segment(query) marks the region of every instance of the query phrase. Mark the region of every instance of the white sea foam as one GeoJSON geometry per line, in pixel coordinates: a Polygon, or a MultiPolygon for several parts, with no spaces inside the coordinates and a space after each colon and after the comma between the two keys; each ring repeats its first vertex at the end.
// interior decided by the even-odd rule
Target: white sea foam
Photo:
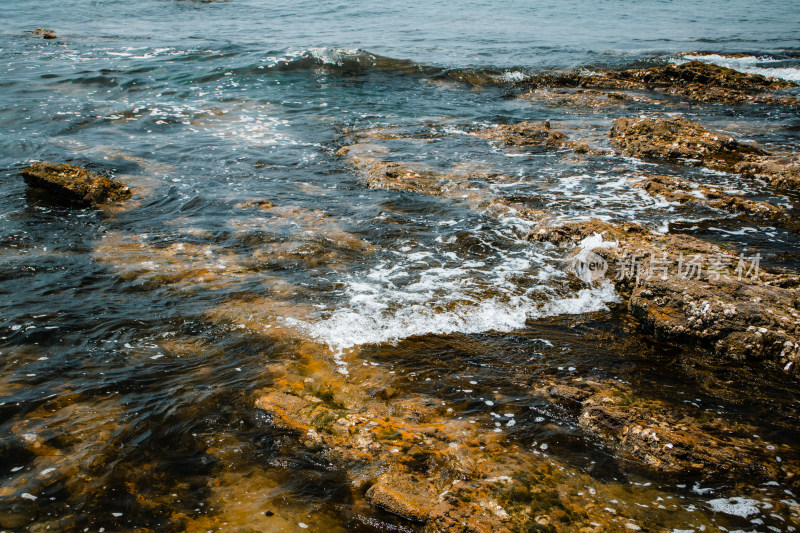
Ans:
{"type": "Polygon", "coordinates": [[[720,512],[741,517],[746,518],[759,513],[760,511],[758,506],[760,502],[752,499],[744,498],[737,498],[720,498],[708,501],[709,506],[716,512],[720,512]]]}
{"type": "Polygon", "coordinates": [[[383,261],[365,274],[346,280],[344,292],[345,304],[322,312],[315,320],[307,322],[302,328],[312,337],[336,350],[341,350],[359,345],[395,342],[411,336],[429,334],[476,333],[491,331],[507,332],[524,327],[527,320],[546,316],[591,312],[605,309],[608,302],[617,301],[618,297],[612,285],[605,283],[570,294],[557,290],[553,278],[564,277],[563,273],[530,249],[502,259],[494,266],[455,257],[442,266],[441,261],[449,255],[441,253],[428,258],[421,253],[399,254],[396,262],[383,261]]]}

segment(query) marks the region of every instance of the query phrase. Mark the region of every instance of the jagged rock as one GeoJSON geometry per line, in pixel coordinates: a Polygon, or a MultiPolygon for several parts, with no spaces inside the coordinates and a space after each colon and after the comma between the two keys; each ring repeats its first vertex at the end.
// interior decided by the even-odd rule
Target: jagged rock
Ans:
{"type": "Polygon", "coordinates": [[[720,356],[733,359],[767,359],[779,364],[789,370],[800,361],[800,302],[797,291],[788,276],[773,274],[761,269],[759,257],[738,256],[723,247],[686,235],[664,235],[651,233],[642,227],[631,224],[616,225],[595,220],[590,220],[550,227],[542,224],[531,232],[528,239],[556,244],[577,243],[594,235],[602,235],[604,244],[581,252],[606,261],[605,279],[615,284],[619,293],[626,298],[629,311],[644,327],[660,338],[675,341],[692,341],[706,346],[720,356]]]}
{"type": "Polygon", "coordinates": [[[83,168],[68,164],[56,164],[48,162],[35,162],[20,172],[28,185],[45,190],[56,198],[78,205],[98,205],[106,202],[122,200],[131,197],[131,192],[128,187],[111,178],[98,175],[83,168]]]}
{"type": "Polygon", "coordinates": [[[683,162],[689,160],[710,168],[727,172],[734,172],[737,165],[753,155],[758,156],[767,155],[766,151],[752,144],[742,143],[727,135],[712,132],[682,117],[674,116],[668,119],[652,118],[638,118],[634,119],[623,117],[617,119],[609,133],[612,142],[627,155],[640,158],[668,162],[683,162]]]}
{"type": "Polygon", "coordinates": [[[692,280],[670,277],[666,279],[652,278],[634,289],[629,302],[630,312],[658,337],[676,340],[687,338],[701,341],[713,347],[717,353],[735,359],[755,359],[772,358],[796,363],[799,359],[797,344],[800,340],[800,322],[797,311],[800,307],[796,290],[756,284],[749,281],[720,275],[718,279],[692,280]]]}
{"type": "Polygon", "coordinates": [[[735,212],[739,212],[774,220],[781,220],[786,218],[787,214],[785,209],[767,202],[751,200],[743,197],[725,193],[721,188],[705,185],[674,177],[659,175],[647,175],[645,180],[635,183],[635,186],[642,188],[652,195],[662,197],[668,201],[684,204],[692,204],[707,205],[714,208],[735,212]]]}
{"type": "Polygon", "coordinates": [[[523,122],[515,124],[501,125],[494,128],[486,129],[476,132],[477,135],[497,140],[508,146],[539,146],[547,148],[556,148],[565,144],[566,140],[566,135],[562,132],[551,129],[550,122],[546,121],[539,124],[531,122],[523,122]]]}
{"type": "Polygon", "coordinates": [[[773,187],[795,190],[800,190],[800,155],[796,154],[790,155],[780,155],[760,156],[750,157],[736,166],[735,170],[744,176],[758,179],[762,179],[770,183],[773,187]]]}
{"type": "Polygon", "coordinates": [[[57,37],[56,33],[52,30],[42,28],[38,28],[32,31],[33,35],[40,37],[44,39],[56,39],[57,37]]]}
{"type": "Polygon", "coordinates": [[[744,73],[725,67],[698,61],[692,61],[679,65],[675,64],[641,69],[629,69],[582,76],[578,78],[578,85],[590,88],[637,90],[655,90],[686,97],[693,100],[707,102],[724,102],[731,103],[775,101],[796,104],[794,99],[768,98],[761,97],[759,93],[779,90],[798,86],[792,82],[765,77],[757,74],[744,73]]]}

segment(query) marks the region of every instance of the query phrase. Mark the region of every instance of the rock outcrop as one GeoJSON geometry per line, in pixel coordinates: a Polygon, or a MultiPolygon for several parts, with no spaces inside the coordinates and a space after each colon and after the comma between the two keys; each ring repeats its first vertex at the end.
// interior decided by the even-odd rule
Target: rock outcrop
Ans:
{"type": "Polygon", "coordinates": [[[669,163],[689,163],[724,172],[740,173],[746,177],[762,180],[777,188],[795,190],[800,187],[800,157],[796,154],[774,153],[754,144],[741,142],[728,135],[711,131],[698,124],[679,116],[673,116],[666,119],[658,118],[635,118],[621,117],[615,121],[608,135],[612,142],[623,154],[648,160],[669,163]]]}
{"type": "Polygon", "coordinates": [[[734,171],[737,165],[751,155],[762,156],[768,154],[764,149],[754,145],[740,142],[729,136],[711,131],[680,116],[674,116],[667,119],[655,118],[630,118],[624,117],[617,119],[609,133],[612,142],[627,155],[644,159],[667,162],[692,162],[717,170],[728,172],[734,171]]]}
{"type": "Polygon", "coordinates": [[[675,177],[659,175],[646,175],[644,180],[633,184],[652,195],[661,197],[668,201],[683,204],[705,205],[713,208],[736,213],[741,213],[756,217],[777,221],[784,221],[787,216],[786,210],[776,205],[762,201],[751,200],[747,198],[727,193],[721,188],[706,185],[675,177]]]}
{"type": "Polygon", "coordinates": [[[641,69],[630,69],[580,76],[576,83],[580,86],[590,88],[631,90],[652,90],[685,97],[694,101],[735,103],[752,102],[756,103],[773,102],[797,103],[796,100],[774,97],[765,97],[762,93],[769,91],[777,91],[798,86],[792,82],[765,77],[757,74],[744,73],[728,68],[699,61],[692,61],[682,64],[672,64],[641,69]]]}
{"type": "Polygon", "coordinates": [[[52,30],[41,28],[37,28],[31,32],[34,36],[40,37],[44,39],[56,39],[57,37],[56,33],[52,30]]]}
{"type": "Polygon", "coordinates": [[[744,176],[765,181],[777,188],[795,190],[800,190],[800,154],[774,155],[750,157],[736,166],[735,170],[744,176]]]}
{"type": "Polygon", "coordinates": [[[523,122],[515,124],[501,125],[488,129],[481,130],[476,133],[477,135],[490,138],[498,141],[507,146],[539,146],[547,148],[557,148],[564,145],[566,141],[566,135],[562,132],[551,129],[551,125],[547,120],[539,124],[531,122],[523,122]]]}
{"type": "Polygon", "coordinates": [[[607,265],[604,275],[626,299],[629,313],[657,338],[680,342],[694,342],[707,347],[719,356],[732,359],[769,360],[782,366],[788,373],[800,360],[800,277],[771,273],[761,268],[759,255],[745,256],[691,236],[655,234],[636,224],[615,225],[595,220],[591,220],[552,227],[541,226],[530,233],[529,239],[559,244],[582,243],[587,237],[602,236],[603,243],[583,246],[573,262],[576,275],[582,278],[588,265],[601,262],[607,265]]]}
{"type": "Polygon", "coordinates": [[[132,195],[129,188],[112,178],[101,176],[80,167],[68,164],[56,164],[48,162],[37,162],[20,171],[27,184],[32,187],[43,189],[59,200],[76,205],[86,206],[127,199],[132,195]]]}

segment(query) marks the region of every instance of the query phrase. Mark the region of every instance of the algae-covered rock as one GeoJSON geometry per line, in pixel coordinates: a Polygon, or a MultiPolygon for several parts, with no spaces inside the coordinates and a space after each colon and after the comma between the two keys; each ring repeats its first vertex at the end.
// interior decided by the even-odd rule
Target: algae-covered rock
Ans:
{"type": "MultiPolygon", "coordinates": [[[[686,97],[695,101],[736,103],[765,101],[759,94],[764,92],[780,90],[797,86],[792,82],[770,78],[755,74],[744,73],[732,69],[699,61],[693,61],[681,64],[672,64],[641,69],[629,69],[581,76],[578,82],[579,86],[595,88],[633,90],[655,90],[686,97]]],[[[781,98],[775,98],[775,103],[781,103],[781,98]]],[[[786,103],[795,103],[791,99],[786,103]]]]}
{"type": "Polygon", "coordinates": [[[129,188],[112,178],[101,176],[80,167],[68,164],[58,164],[47,162],[35,162],[20,172],[28,185],[45,190],[58,199],[69,203],[86,206],[103,204],[107,202],[123,200],[132,196],[129,188]]]}
{"type": "Polygon", "coordinates": [[[556,148],[562,146],[566,141],[565,133],[551,129],[550,123],[546,121],[540,124],[529,122],[523,122],[515,124],[500,125],[494,128],[481,130],[477,132],[478,135],[497,140],[508,146],[539,146],[547,148],[556,148]]]}
{"type": "Polygon", "coordinates": [[[414,521],[424,522],[428,519],[433,507],[438,501],[438,495],[428,483],[422,483],[413,476],[409,475],[402,476],[386,474],[366,492],[366,496],[372,504],[385,509],[395,514],[414,521]]]}
{"type": "Polygon", "coordinates": [[[667,119],[653,118],[630,118],[624,117],[617,119],[609,133],[612,142],[627,155],[640,158],[668,162],[684,162],[688,160],[716,170],[731,172],[735,171],[737,165],[752,155],[767,155],[766,151],[755,145],[740,142],[727,135],[711,131],[682,117],[674,116],[667,119]]]}
{"type": "Polygon", "coordinates": [[[636,392],[629,384],[615,380],[586,380],[581,377],[543,379],[533,387],[542,396],[573,413],[580,427],[599,438],[619,456],[657,473],[714,479],[736,479],[742,476],[755,476],[762,479],[791,478],[796,475],[796,463],[771,461],[777,447],[787,451],[787,445],[765,443],[760,437],[753,435],[755,430],[750,426],[716,417],[701,408],[684,403],[653,398],[636,392]]]}
{"type": "Polygon", "coordinates": [[[795,190],[800,189],[800,155],[796,154],[788,155],[777,155],[759,156],[751,157],[737,165],[735,170],[746,177],[765,180],[773,186],[779,188],[795,190]]]}
{"type": "Polygon", "coordinates": [[[742,213],[763,218],[779,221],[786,219],[787,213],[784,208],[762,201],[758,201],[727,193],[721,188],[702,184],[670,176],[656,175],[647,175],[643,181],[637,182],[635,186],[641,188],[654,196],[660,196],[668,201],[683,204],[706,205],[710,207],[737,213],[742,213]]]}

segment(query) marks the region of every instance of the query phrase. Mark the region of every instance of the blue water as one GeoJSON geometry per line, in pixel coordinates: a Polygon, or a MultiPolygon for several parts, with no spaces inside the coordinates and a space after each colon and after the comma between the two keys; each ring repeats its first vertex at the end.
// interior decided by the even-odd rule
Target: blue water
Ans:
{"type": "Polygon", "coordinates": [[[548,67],[573,67],[610,55],[636,58],[642,54],[700,50],[730,52],[774,50],[797,47],[800,36],[800,15],[794,1],[747,2],[743,1],[599,2],[548,2],[510,1],[499,4],[488,2],[394,2],[390,5],[378,5],[373,2],[342,2],[322,6],[314,2],[283,3],[239,0],[212,2],[179,1],[107,2],[41,2],[37,4],[10,1],[4,3],[4,32],[8,37],[30,27],[45,26],[55,30],[69,41],[76,39],[110,49],[142,42],[151,47],[174,46],[183,49],[211,45],[237,45],[244,50],[265,53],[276,50],[301,50],[313,47],[368,50],[374,53],[439,66],[548,67]]]}
{"type": "MultiPolygon", "coordinates": [[[[713,396],[692,370],[673,362],[671,348],[642,348],[642,360],[630,360],[629,348],[605,342],[586,348],[581,327],[604,339],[606,329],[622,328],[607,311],[618,298],[609,287],[584,288],[562,272],[565,250],[527,242],[531,222],[485,206],[514,204],[547,211],[555,222],[593,218],[639,222],[662,232],[677,226],[748,252],[760,251],[770,266],[799,268],[797,232],[686,206],[668,206],[631,185],[638,172],[662,172],[729,188],[749,196],[790,205],[796,199],[722,173],[654,165],[615,155],[575,160],[567,151],[515,152],[471,133],[478,129],[525,120],[548,120],[572,139],[610,149],[605,133],[618,116],[679,113],[714,128],[785,151],[799,147],[797,109],[777,106],[730,106],[674,101],[667,107],[645,104],[598,109],[516,99],[531,76],[583,69],[591,71],[668,63],[687,51],[745,55],[716,60],[734,68],[797,80],[800,69],[800,10],[793,1],[400,2],[284,3],[243,0],[201,2],[182,0],[24,2],[3,0],[0,12],[0,532],[47,524],[65,531],[90,527],[180,530],[187,523],[170,519],[177,512],[201,521],[215,502],[212,488],[226,470],[208,443],[224,434],[246,451],[230,468],[249,478],[264,476],[299,517],[323,510],[328,524],[353,530],[346,476],[311,451],[295,448],[254,413],[252,393],[280,376],[274,367],[297,355],[300,343],[313,342],[334,354],[359,346],[378,361],[395,359],[398,373],[444,368],[423,392],[437,399],[465,365],[525,406],[542,404],[517,378],[573,364],[588,375],[622,376],[652,393],[672,394],[673,378],[712,396],[715,407],[778,441],[796,439],[795,385],[784,385],[775,413],[761,414],[774,376],[748,375],[758,393],[752,401],[713,396]],[[437,196],[368,188],[362,174],[336,152],[373,127],[398,137],[373,140],[383,157],[439,169],[467,169],[475,175],[459,185],[470,197],[437,196]],[[115,176],[135,189],[127,206],[102,210],[67,208],[26,188],[17,171],[33,160],[66,161],[115,176]],[[82,466],[76,470],[41,453],[25,436],[33,434],[82,466]],[[100,436],[73,444],[67,437],[72,426],[100,436]],[[56,31],[58,39],[42,40],[28,32],[40,26],[56,31]],[[463,358],[436,356],[451,339],[463,358]],[[110,514],[125,500],[123,518],[110,514]]],[[[585,437],[567,419],[553,411],[519,424],[517,440],[527,446],[545,438],[579,471],[620,469],[604,450],[588,458],[569,447],[585,437]]],[[[673,480],[653,478],[660,489],[687,498],[684,505],[731,527],[757,527],[709,508],[705,494],[679,491],[673,480]]],[[[374,510],[377,530],[412,526],[374,510]]],[[[770,525],[797,519],[797,509],[785,507],[778,518],[756,515],[770,525]]],[[[738,496],[738,487],[716,486],[719,496],[738,496]]],[[[331,354],[331,363],[345,374],[349,369],[331,354]]],[[[793,486],[782,480],[775,493],[793,486]]]]}

